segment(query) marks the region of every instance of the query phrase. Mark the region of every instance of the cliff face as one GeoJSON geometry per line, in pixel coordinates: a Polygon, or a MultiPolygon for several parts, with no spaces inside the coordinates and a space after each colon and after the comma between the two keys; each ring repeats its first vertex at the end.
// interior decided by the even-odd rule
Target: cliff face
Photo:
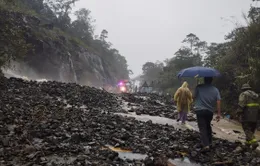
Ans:
{"type": "MultiPolygon", "coordinates": [[[[0,27],[6,25],[13,27],[17,26],[21,29],[27,43],[32,46],[27,55],[11,62],[11,67],[7,68],[17,74],[26,76],[33,79],[40,79],[44,78],[49,80],[53,80],[67,82],[75,82],[80,84],[101,86],[104,84],[115,84],[119,78],[115,75],[108,64],[102,56],[97,54],[92,48],[89,48],[78,40],[66,34],[57,28],[55,28],[52,24],[41,19],[35,16],[30,16],[19,13],[1,11],[0,15],[0,27]],[[4,18],[10,18],[8,20],[4,18]]],[[[2,43],[3,46],[6,43],[2,43]]],[[[2,38],[1,40],[6,40],[2,38]]]]}

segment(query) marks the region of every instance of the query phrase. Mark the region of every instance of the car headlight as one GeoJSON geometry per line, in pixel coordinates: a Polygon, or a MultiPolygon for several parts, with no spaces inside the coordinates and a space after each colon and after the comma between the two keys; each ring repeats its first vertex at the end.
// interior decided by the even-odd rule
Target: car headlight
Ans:
{"type": "Polygon", "coordinates": [[[124,87],[120,87],[120,91],[125,92],[126,90],[127,89],[123,86],[124,87]]]}

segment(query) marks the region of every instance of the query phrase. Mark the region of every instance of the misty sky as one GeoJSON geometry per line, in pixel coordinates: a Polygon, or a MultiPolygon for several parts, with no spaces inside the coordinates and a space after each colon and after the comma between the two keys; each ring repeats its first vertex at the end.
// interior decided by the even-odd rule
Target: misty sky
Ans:
{"type": "Polygon", "coordinates": [[[135,76],[142,73],[142,66],[145,62],[150,61],[154,62],[157,60],[163,61],[167,58],[171,58],[176,51],[180,48],[182,41],[188,33],[195,33],[200,39],[209,42],[220,42],[224,41],[224,35],[231,31],[237,24],[244,24],[244,20],[242,17],[242,12],[248,13],[246,12],[250,9],[251,0],[167,0],[81,0],[75,4],[75,10],[82,8],[90,9],[92,17],[96,19],[96,34],[100,34],[102,29],[106,29],[108,32],[108,41],[112,42],[114,47],[119,50],[122,55],[126,57],[129,65],[129,68],[133,70],[135,76]]]}

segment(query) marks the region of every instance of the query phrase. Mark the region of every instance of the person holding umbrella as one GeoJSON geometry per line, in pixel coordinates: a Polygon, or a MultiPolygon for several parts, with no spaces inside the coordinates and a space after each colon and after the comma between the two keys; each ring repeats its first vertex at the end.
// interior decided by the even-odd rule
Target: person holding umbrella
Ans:
{"type": "Polygon", "coordinates": [[[221,116],[221,98],[219,90],[211,84],[213,80],[213,77],[217,77],[220,76],[220,72],[212,68],[202,67],[190,67],[192,68],[187,68],[182,70],[178,73],[178,77],[204,77],[204,84],[203,84],[196,86],[194,95],[193,96],[195,103],[195,112],[197,117],[197,121],[199,129],[201,141],[201,143],[203,147],[202,151],[208,151],[210,148],[211,143],[212,145],[212,134],[211,121],[212,121],[215,108],[217,105],[217,118],[216,116],[217,121],[219,121],[221,116]]]}
{"type": "Polygon", "coordinates": [[[205,77],[204,80],[204,84],[199,85],[196,87],[194,96],[195,102],[195,112],[197,117],[197,121],[200,133],[201,141],[203,146],[204,146],[203,150],[209,150],[210,146],[212,143],[212,133],[211,122],[213,118],[213,115],[216,104],[217,106],[217,118],[216,116],[217,121],[219,121],[221,116],[221,107],[220,109],[221,102],[221,98],[219,90],[211,84],[213,79],[212,77],[205,77]]]}

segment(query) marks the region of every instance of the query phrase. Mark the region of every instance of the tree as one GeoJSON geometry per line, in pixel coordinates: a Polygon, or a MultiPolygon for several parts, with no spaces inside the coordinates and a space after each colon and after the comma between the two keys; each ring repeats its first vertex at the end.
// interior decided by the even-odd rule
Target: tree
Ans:
{"type": "Polygon", "coordinates": [[[189,46],[190,47],[184,46],[182,46],[179,50],[174,53],[175,57],[173,57],[164,61],[165,65],[163,63],[159,62],[155,63],[151,62],[146,62],[143,66],[142,68],[143,72],[143,79],[151,83],[151,82],[155,83],[153,85],[158,89],[172,93],[180,86],[180,82],[176,76],[179,71],[185,68],[191,67],[194,66],[201,66],[203,62],[202,63],[201,53],[204,53],[206,49],[206,42],[202,41],[200,41],[198,37],[196,35],[192,34],[188,34],[184,40],[183,41],[183,42],[188,44],[189,46]],[[196,54],[195,52],[196,49],[196,54]]]}
{"type": "Polygon", "coordinates": [[[82,25],[83,23],[85,27],[84,28],[86,31],[92,35],[94,34],[94,30],[93,23],[95,22],[90,15],[91,11],[84,8],[81,9],[75,12],[75,14],[77,18],[78,21],[82,22],[82,25]]]}
{"type": "Polygon", "coordinates": [[[193,48],[200,40],[195,34],[191,33],[189,34],[188,34],[184,40],[183,39],[182,43],[186,43],[190,45],[190,50],[193,51],[193,48]]]}
{"type": "Polygon", "coordinates": [[[248,13],[248,25],[243,27],[238,27],[231,31],[225,38],[228,42],[220,43],[213,43],[208,47],[208,51],[206,52],[205,65],[216,68],[220,71],[222,75],[221,79],[217,79],[215,82],[216,86],[220,89],[222,96],[223,100],[223,104],[227,110],[237,109],[237,105],[236,105],[240,91],[241,85],[248,82],[250,83],[254,90],[260,92],[259,83],[260,85],[260,63],[259,59],[260,51],[260,47],[259,38],[260,34],[259,9],[251,6],[251,7],[248,13]]]}
{"type": "Polygon", "coordinates": [[[145,74],[150,70],[154,68],[155,68],[156,65],[152,62],[146,62],[142,67],[143,74],[145,74]]]}
{"type": "Polygon", "coordinates": [[[205,52],[207,48],[207,42],[203,41],[198,41],[200,42],[197,42],[195,46],[196,48],[195,49],[197,52],[197,54],[201,54],[205,52]]]}
{"type": "Polygon", "coordinates": [[[56,25],[61,28],[61,29],[66,30],[69,28],[71,19],[70,19],[69,15],[72,8],[72,6],[77,0],[46,0],[46,3],[51,9],[55,14],[57,18],[57,21],[56,25]]]}
{"type": "Polygon", "coordinates": [[[17,2],[17,0],[2,0],[2,2],[8,5],[15,5],[17,2]]]}
{"type": "Polygon", "coordinates": [[[72,34],[79,38],[87,44],[90,45],[92,40],[93,40],[94,29],[93,24],[94,21],[90,15],[91,12],[88,10],[83,8],[78,11],[75,12],[75,14],[77,18],[77,20],[73,21],[71,25],[71,30],[70,30],[72,34]]]}
{"type": "Polygon", "coordinates": [[[71,12],[72,6],[76,1],[79,1],[77,0],[45,0],[45,1],[50,8],[54,11],[57,16],[57,17],[61,17],[61,16],[69,14],[70,10],[71,12]]]}
{"type": "Polygon", "coordinates": [[[158,88],[158,84],[156,84],[154,83],[156,82],[158,83],[158,78],[159,78],[161,73],[163,72],[164,64],[162,62],[158,61],[156,61],[156,63],[151,62],[147,62],[143,65],[142,70],[143,70],[143,74],[142,77],[143,81],[142,84],[145,80],[148,84],[153,84],[154,89],[155,88],[158,88]]]}
{"type": "Polygon", "coordinates": [[[259,22],[260,20],[259,21],[260,15],[260,7],[251,6],[249,12],[248,13],[248,17],[250,20],[251,21],[254,23],[259,22]]]}
{"type": "Polygon", "coordinates": [[[134,74],[132,70],[128,70],[128,73],[129,75],[133,75],[134,74]]]}
{"type": "Polygon", "coordinates": [[[9,17],[12,19],[6,19],[4,15],[0,15],[0,25],[4,25],[0,30],[1,36],[0,40],[0,44],[2,47],[0,51],[0,67],[7,66],[8,66],[11,61],[16,60],[20,60],[24,58],[27,54],[28,52],[32,52],[33,48],[31,44],[27,43],[26,39],[25,38],[26,30],[16,25],[16,22],[13,22],[14,17],[9,17]]]}
{"type": "Polygon", "coordinates": [[[219,60],[224,57],[227,53],[227,51],[229,48],[229,44],[228,42],[226,43],[211,43],[207,48],[206,56],[204,60],[204,62],[205,66],[212,67],[214,68],[215,66],[216,68],[219,63],[219,60]]]}
{"type": "Polygon", "coordinates": [[[105,41],[105,40],[108,36],[108,31],[104,29],[103,29],[100,35],[100,39],[101,41],[105,41]]]}
{"type": "Polygon", "coordinates": [[[192,56],[192,50],[190,48],[186,47],[184,47],[180,48],[177,52],[176,51],[174,55],[176,55],[176,58],[181,58],[188,57],[192,56]]]}
{"type": "Polygon", "coordinates": [[[21,4],[22,4],[28,8],[31,9],[35,10],[37,13],[41,13],[41,12],[44,8],[44,1],[42,0],[19,0],[19,1],[17,0],[16,1],[20,2],[18,3],[21,4]]]}
{"type": "MultiPolygon", "coordinates": [[[[112,48],[112,43],[108,41],[108,31],[104,29],[100,35],[94,35],[94,24],[95,20],[91,17],[91,11],[86,9],[81,9],[75,12],[76,19],[72,23],[70,16],[72,9],[72,5],[79,0],[0,0],[1,4],[5,6],[4,10],[9,10],[10,5],[10,11],[5,13],[13,13],[9,16],[21,16],[23,17],[18,17],[6,19],[3,15],[0,21],[1,25],[5,25],[0,29],[2,36],[1,45],[5,46],[0,52],[0,67],[7,65],[9,61],[25,57],[26,63],[33,53],[33,49],[30,44],[26,43],[33,41],[33,45],[39,45],[41,50],[47,42],[50,46],[57,45],[63,50],[57,50],[59,58],[68,59],[68,54],[62,52],[68,50],[72,52],[70,59],[71,59],[80,66],[75,73],[77,74],[81,72],[84,65],[80,64],[79,60],[82,55],[76,56],[80,52],[86,50],[90,53],[95,54],[99,58],[90,58],[89,63],[93,65],[102,65],[99,67],[105,69],[103,74],[109,79],[113,80],[120,79],[128,79],[129,75],[133,73],[128,67],[126,58],[120,54],[118,50],[112,48]],[[18,7],[20,12],[24,12],[28,15],[38,13],[37,17],[31,16],[29,20],[21,15],[21,13],[13,14],[18,7]],[[34,21],[37,21],[37,24],[30,26],[25,25],[30,24],[34,21]],[[41,27],[37,27],[39,22],[41,23],[41,27]],[[80,48],[74,52],[74,48],[80,48]],[[55,44],[49,44],[49,42],[55,44]]],[[[93,71],[88,67],[85,68],[91,72],[93,71]]],[[[42,61],[34,57],[35,61],[42,61]]],[[[41,58],[45,58],[43,55],[41,58]]]]}

